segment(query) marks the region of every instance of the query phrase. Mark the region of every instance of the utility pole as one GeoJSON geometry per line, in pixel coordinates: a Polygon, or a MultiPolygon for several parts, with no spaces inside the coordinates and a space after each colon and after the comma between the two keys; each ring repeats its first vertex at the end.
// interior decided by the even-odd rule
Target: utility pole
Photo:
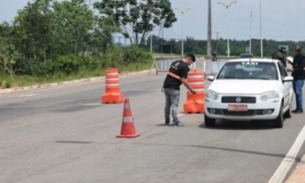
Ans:
{"type": "MultiPolygon", "coordinates": [[[[150,38],[150,53],[154,52],[153,51],[153,38],[152,40],[153,35],[151,31],[150,38]]],[[[152,18],[156,15],[152,14],[151,17],[152,18]]]]}
{"type": "Polygon", "coordinates": [[[212,32],[211,28],[212,30],[211,11],[211,0],[208,0],[208,32],[207,47],[207,55],[210,56],[212,55],[211,44],[212,36],[212,32]]]}
{"type": "Polygon", "coordinates": [[[249,53],[252,54],[252,12],[251,10],[250,17],[250,30],[249,45],[249,53]]]}
{"type": "Polygon", "coordinates": [[[153,34],[151,34],[150,37],[150,53],[152,53],[152,46],[153,48],[152,38],[153,34]]]}
{"type": "Polygon", "coordinates": [[[260,1],[260,40],[261,54],[261,58],[263,58],[263,46],[262,31],[262,7],[261,0],[260,1]]]}
{"type": "Polygon", "coordinates": [[[178,10],[181,14],[182,21],[181,28],[181,55],[183,58],[184,54],[184,42],[183,27],[184,29],[183,24],[183,17],[184,13],[188,11],[189,10],[191,9],[181,10],[177,8],[175,9],[178,10]]]}
{"type": "Polygon", "coordinates": [[[217,40],[216,47],[216,54],[218,54],[218,36],[219,32],[216,32],[216,36],[217,34],[216,39],[217,40]]]}
{"type": "Polygon", "coordinates": [[[227,56],[230,57],[230,51],[231,53],[230,49],[229,38],[230,40],[229,35],[229,10],[228,12],[229,7],[236,3],[237,3],[237,1],[233,1],[235,2],[232,2],[227,5],[226,4],[222,2],[217,2],[220,4],[224,6],[227,10],[227,56]]]}

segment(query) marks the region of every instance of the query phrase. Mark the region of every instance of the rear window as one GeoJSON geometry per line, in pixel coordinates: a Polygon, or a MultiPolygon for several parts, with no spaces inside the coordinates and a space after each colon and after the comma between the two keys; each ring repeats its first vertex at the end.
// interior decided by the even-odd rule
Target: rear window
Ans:
{"type": "Polygon", "coordinates": [[[253,55],[251,54],[244,54],[240,55],[240,58],[253,58],[253,55]]]}

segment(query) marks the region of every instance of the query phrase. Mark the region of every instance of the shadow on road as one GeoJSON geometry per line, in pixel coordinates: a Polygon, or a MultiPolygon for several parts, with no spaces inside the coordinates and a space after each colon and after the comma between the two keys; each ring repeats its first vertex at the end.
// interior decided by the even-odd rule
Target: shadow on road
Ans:
{"type": "Polygon", "coordinates": [[[158,124],[155,126],[160,127],[173,127],[175,125],[171,124],[167,125],[163,123],[162,124],[158,124]]]}
{"type": "Polygon", "coordinates": [[[213,127],[206,127],[204,123],[198,126],[201,128],[204,128],[216,130],[273,130],[272,122],[266,121],[226,121],[220,120],[222,121],[217,121],[215,126],[213,127]]]}

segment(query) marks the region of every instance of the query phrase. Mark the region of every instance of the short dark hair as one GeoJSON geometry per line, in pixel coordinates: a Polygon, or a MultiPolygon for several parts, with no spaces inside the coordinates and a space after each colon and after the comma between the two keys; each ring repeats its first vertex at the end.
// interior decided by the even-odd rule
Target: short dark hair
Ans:
{"type": "Polygon", "coordinates": [[[195,54],[188,54],[184,57],[187,58],[193,59],[192,60],[194,63],[196,60],[195,56],[193,55],[195,54]]]}
{"type": "Polygon", "coordinates": [[[297,52],[301,52],[302,48],[302,47],[298,45],[298,46],[295,47],[295,51],[297,52]]]}

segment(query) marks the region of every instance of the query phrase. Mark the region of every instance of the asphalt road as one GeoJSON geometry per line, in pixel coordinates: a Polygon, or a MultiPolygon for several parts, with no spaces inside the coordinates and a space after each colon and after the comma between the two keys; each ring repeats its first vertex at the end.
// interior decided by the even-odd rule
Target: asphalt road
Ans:
{"type": "MultiPolygon", "coordinates": [[[[169,182],[186,183],[221,183],[225,182],[244,183],[259,183],[268,182],[292,145],[301,129],[305,124],[304,115],[296,115],[285,121],[283,129],[273,129],[268,122],[219,122],[215,128],[206,128],[203,124],[203,114],[181,116],[180,120],[185,123],[186,127],[175,127],[163,125],[163,116],[164,96],[160,89],[165,75],[162,73],[157,76],[144,74],[120,78],[122,93],[130,99],[136,129],[141,136],[134,139],[118,139],[114,137],[120,132],[122,118],[123,104],[107,105],[102,105],[100,97],[104,92],[104,81],[94,82],[85,84],[0,96],[0,183],[128,183],[132,182],[141,183],[165,183],[169,182]]],[[[183,104],[186,98],[186,91],[183,86],[179,111],[183,112],[183,104]]],[[[304,147],[301,153],[305,153],[304,147]]]]}

